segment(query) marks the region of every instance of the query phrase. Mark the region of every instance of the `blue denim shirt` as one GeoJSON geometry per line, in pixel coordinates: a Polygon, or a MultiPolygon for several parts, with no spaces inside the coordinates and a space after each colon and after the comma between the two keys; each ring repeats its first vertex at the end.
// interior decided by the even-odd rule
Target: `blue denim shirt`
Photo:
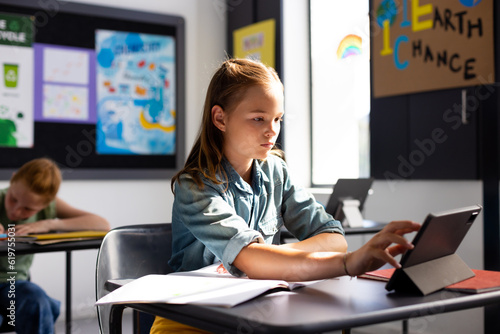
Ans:
{"type": "Polygon", "coordinates": [[[284,225],[300,241],[324,232],[332,232],[344,234],[340,222],[333,219],[315,199],[305,190],[295,187],[291,182],[285,161],[271,154],[265,161],[255,160],[253,164],[252,186],[245,182],[227,161],[222,164],[228,178],[228,183],[216,184],[202,177],[205,186],[201,190],[191,177],[185,174],[181,176],[175,187],[175,197],[172,216],[173,242],[173,254],[169,264],[176,271],[185,271],[198,269],[220,260],[232,275],[240,276],[244,274],[232,264],[242,248],[253,242],[275,244],[279,243],[279,229],[284,225]]]}

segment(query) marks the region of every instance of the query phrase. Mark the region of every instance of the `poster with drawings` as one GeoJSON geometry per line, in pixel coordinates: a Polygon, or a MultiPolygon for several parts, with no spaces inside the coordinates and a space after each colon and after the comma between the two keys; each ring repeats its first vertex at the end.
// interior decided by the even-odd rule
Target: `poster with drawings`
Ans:
{"type": "Polygon", "coordinates": [[[54,121],[71,123],[76,122],[93,122],[90,118],[90,89],[94,87],[90,79],[91,63],[90,59],[94,55],[88,50],[77,48],[55,46],[35,43],[35,47],[36,61],[40,63],[36,70],[37,91],[36,95],[41,94],[40,100],[36,103],[37,109],[41,106],[41,110],[36,110],[35,115],[37,121],[54,121]]]}
{"type": "Polygon", "coordinates": [[[89,115],[88,98],[88,89],[84,87],[78,87],[70,86],[45,84],[43,87],[44,102],[43,103],[43,116],[45,119],[49,119],[53,118],[71,120],[87,120],[89,115]]]}
{"type": "Polygon", "coordinates": [[[175,41],[173,37],[106,30],[96,30],[97,101],[96,150],[97,154],[166,155],[175,154],[176,143],[175,76],[175,41]]]}

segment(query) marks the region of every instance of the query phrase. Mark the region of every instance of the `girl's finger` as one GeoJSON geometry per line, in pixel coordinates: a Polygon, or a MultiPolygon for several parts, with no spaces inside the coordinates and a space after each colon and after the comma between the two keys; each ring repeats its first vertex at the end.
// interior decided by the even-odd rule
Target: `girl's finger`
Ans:
{"type": "Polygon", "coordinates": [[[393,255],[393,257],[404,253],[404,252],[408,250],[409,249],[405,247],[400,245],[395,245],[388,248],[387,249],[387,250],[392,257],[393,255]]]}
{"type": "Polygon", "coordinates": [[[406,248],[413,248],[413,246],[407,239],[402,236],[398,234],[392,233],[387,233],[381,233],[373,237],[371,241],[373,247],[384,249],[388,247],[392,244],[396,244],[401,245],[406,248]]]}
{"type": "Polygon", "coordinates": [[[401,234],[402,233],[407,233],[416,231],[420,228],[421,224],[411,221],[393,221],[386,225],[382,231],[401,234]]]}

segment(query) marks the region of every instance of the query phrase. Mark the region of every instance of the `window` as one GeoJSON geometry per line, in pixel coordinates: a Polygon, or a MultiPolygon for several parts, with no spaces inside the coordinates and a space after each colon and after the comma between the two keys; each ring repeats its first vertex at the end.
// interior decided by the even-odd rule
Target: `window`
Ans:
{"type": "Polygon", "coordinates": [[[333,1],[329,0],[310,0],[311,66],[311,120],[312,184],[315,186],[335,184],[338,178],[351,178],[368,177],[370,173],[369,158],[369,128],[370,94],[369,2],[365,0],[333,1]]]}

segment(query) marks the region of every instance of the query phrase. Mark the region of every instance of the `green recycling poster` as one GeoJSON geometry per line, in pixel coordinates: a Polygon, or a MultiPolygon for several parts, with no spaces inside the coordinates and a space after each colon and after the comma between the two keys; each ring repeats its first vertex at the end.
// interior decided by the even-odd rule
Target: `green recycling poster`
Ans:
{"type": "Polygon", "coordinates": [[[0,13],[0,146],[27,148],[32,147],[34,135],[33,131],[34,107],[33,103],[34,97],[34,55],[32,46],[33,42],[33,18],[28,16],[5,14],[0,13]]]}

